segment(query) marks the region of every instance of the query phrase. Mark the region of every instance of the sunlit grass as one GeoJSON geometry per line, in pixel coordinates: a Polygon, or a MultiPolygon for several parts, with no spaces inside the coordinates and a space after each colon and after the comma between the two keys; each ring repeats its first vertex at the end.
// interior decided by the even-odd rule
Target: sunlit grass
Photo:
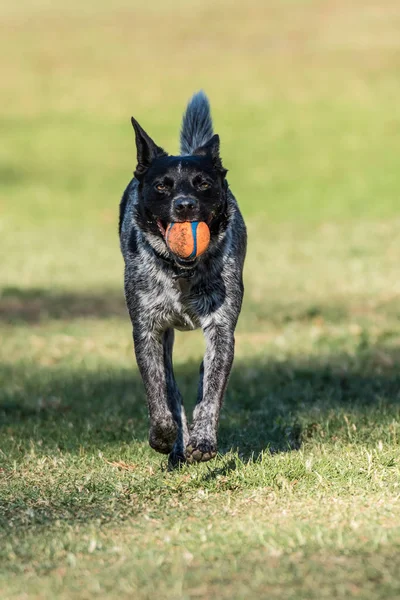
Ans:
{"type": "MultiPolygon", "coordinates": [[[[397,598],[400,593],[399,561],[400,307],[398,231],[400,12],[396,1],[335,3],[312,0],[240,4],[230,0],[156,3],[123,2],[23,2],[0,8],[0,63],[2,68],[0,174],[0,562],[0,598],[163,598],[167,599],[224,598],[397,598]],[[168,473],[165,459],[148,448],[145,398],[133,357],[131,329],[122,294],[123,266],[117,239],[118,200],[135,166],[134,136],[128,121],[132,113],[161,146],[176,153],[181,114],[188,97],[202,86],[209,95],[231,185],[248,223],[249,249],[245,275],[246,297],[236,336],[236,360],[220,422],[219,455],[214,462],[168,473]]],[[[204,343],[200,332],[177,335],[175,358],[177,376],[188,408],[193,406],[204,343]]]]}

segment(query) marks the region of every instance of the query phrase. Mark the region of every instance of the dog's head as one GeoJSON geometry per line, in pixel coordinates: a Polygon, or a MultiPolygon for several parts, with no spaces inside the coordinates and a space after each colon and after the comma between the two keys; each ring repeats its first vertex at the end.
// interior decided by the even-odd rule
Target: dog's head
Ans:
{"type": "Polygon", "coordinates": [[[190,156],[170,156],[152,140],[133,117],[132,124],[135,132],[137,151],[137,164],[134,174],[139,182],[139,199],[137,211],[140,226],[145,232],[150,233],[153,241],[158,236],[156,243],[160,250],[159,242],[164,242],[166,228],[170,222],[205,221],[210,228],[211,238],[219,233],[226,217],[227,195],[226,171],[223,166],[219,154],[219,136],[215,135],[204,145],[198,148],[190,156]]]}

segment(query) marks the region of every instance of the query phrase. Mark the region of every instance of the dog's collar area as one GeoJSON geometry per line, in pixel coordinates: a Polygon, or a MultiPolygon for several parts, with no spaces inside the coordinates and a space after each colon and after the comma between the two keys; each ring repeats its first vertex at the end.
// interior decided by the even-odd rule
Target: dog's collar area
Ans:
{"type": "Polygon", "coordinates": [[[195,273],[195,268],[190,269],[184,268],[179,268],[178,266],[178,269],[174,269],[175,271],[174,276],[173,274],[173,279],[189,279],[193,277],[195,273]]]}
{"type": "Polygon", "coordinates": [[[165,256],[158,252],[152,247],[153,253],[154,251],[155,256],[161,260],[174,270],[174,274],[172,276],[173,279],[188,279],[192,278],[195,274],[196,270],[196,264],[191,267],[180,266],[176,261],[165,256]]]}

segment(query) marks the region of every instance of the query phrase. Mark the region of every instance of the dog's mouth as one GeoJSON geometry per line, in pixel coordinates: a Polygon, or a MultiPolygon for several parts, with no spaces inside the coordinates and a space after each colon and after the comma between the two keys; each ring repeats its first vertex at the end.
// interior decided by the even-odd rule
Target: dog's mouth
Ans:
{"type": "MultiPolygon", "coordinates": [[[[198,261],[198,256],[186,258],[172,252],[175,263],[179,266],[184,269],[190,269],[194,267],[198,261]]],[[[168,249],[171,250],[167,241],[167,233],[171,222],[166,221],[161,219],[157,219],[157,225],[158,229],[168,249]]],[[[214,213],[211,213],[208,218],[206,222],[209,227],[214,217],[214,213]]],[[[192,222],[193,221],[184,220],[179,221],[177,220],[173,223],[183,222],[192,222]]],[[[193,219],[194,223],[198,220],[193,219]]]]}
{"type": "MultiPolygon", "coordinates": [[[[161,219],[157,219],[157,226],[159,230],[159,231],[164,239],[165,241],[166,233],[167,229],[170,223],[170,222],[161,219]]],[[[215,216],[216,215],[212,212],[209,216],[207,220],[205,221],[209,227],[210,227],[215,216]]],[[[192,222],[199,221],[199,219],[198,218],[194,218],[190,220],[177,220],[173,222],[192,222]]]]}
{"type": "MultiPolygon", "coordinates": [[[[184,268],[189,268],[196,263],[196,258],[190,259],[191,258],[186,259],[182,257],[180,257],[175,254],[173,254],[175,262],[180,266],[184,268]]],[[[170,223],[169,222],[159,219],[157,221],[157,226],[168,248],[168,245],[166,239],[167,230],[170,223]]]]}
{"type": "Polygon", "coordinates": [[[160,219],[158,219],[157,222],[157,226],[160,232],[164,239],[165,239],[166,234],[166,230],[168,226],[168,224],[167,222],[160,219]]]}

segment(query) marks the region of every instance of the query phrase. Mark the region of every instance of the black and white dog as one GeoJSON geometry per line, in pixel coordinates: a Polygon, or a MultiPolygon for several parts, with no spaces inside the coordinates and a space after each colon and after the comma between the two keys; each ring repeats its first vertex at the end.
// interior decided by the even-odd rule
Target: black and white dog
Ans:
{"type": "Polygon", "coordinates": [[[220,411],[234,356],[234,332],[241,308],[243,293],[242,273],[246,250],[246,228],[236,201],[229,188],[219,152],[219,136],[213,134],[209,103],[204,93],[200,92],[193,96],[184,115],[181,133],[181,155],[171,157],[149,137],[136,120],[132,118],[137,148],[137,164],[134,176],[121,199],[119,228],[121,248],[125,263],[125,297],[133,327],[133,335],[136,358],[146,391],[150,418],[149,444],[157,451],[169,455],[169,465],[174,466],[181,462],[206,461],[214,457],[217,450],[217,431],[220,411]],[[200,327],[203,331],[206,342],[206,352],[201,366],[197,402],[194,412],[192,425],[188,428],[181,395],[175,381],[172,362],[174,329],[192,330],[200,327]],[[170,252],[165,241],[165,232],[170,222],[201,221],[208,223],[210,231],[210,243],[206,252],[195,259],[183,260],[170,252]]]}

